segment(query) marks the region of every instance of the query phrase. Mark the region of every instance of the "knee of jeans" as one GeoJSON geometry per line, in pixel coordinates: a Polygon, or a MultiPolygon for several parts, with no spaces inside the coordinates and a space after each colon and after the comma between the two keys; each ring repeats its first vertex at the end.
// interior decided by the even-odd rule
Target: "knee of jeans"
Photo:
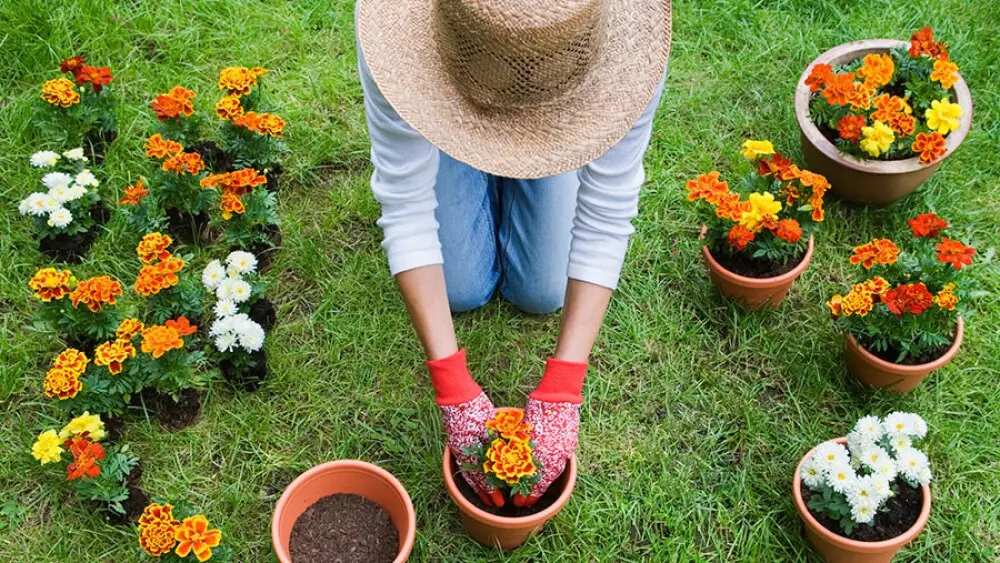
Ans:
{"type": "Polygon", "coordinates": [[[552,313],[563,307],[565,296],[565,281],[559,284],[540,284],[536,286],[518,288],[506,287],[503,292],[504,298],[519,310],[525,313],[538,315],[552,313]]]}
{"type": "Polygon", "coordinates": [[[477,309],[487,304],[492,297],[495,289],[495,285],[484,284],[479,286],[457,284],[456,286],[448,286],[447,291],[449,306],[451,311],[457,313],[465,312],[477,309]]]}

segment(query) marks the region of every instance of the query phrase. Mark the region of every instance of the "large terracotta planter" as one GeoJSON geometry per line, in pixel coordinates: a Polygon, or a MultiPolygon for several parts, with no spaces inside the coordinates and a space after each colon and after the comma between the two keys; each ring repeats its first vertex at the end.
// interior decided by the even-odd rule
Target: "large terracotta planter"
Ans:
{"type": "MultiPolygon", "coordinates": [[[[552,487],[562,487],[562,491],[554,503],[539,512],[525,517],[507,517],[494,515],[479,508],[469,501],[457,487],[453,473],[457,468],[448,447],[445,446],[442,466],[445,484],[450,497],[459,509],[463,527],[476,541],[490,548],[500,547],[505,550],[512,550],[520,546],[531,536],[539,532],[547,522],[557,515],[567,503],[573,491],[577,476],[577,464],[575,455],[570,458],[562,476],[553,483],[552,487]]],[[[501,411],[520,410],[511,408],[500,408],[501,411]]]]}
{"type": "MultiPolygon", "coordinates": [[[[807,539],[824,560],[830,563],[889,563],[899,550],[914,539],[923,529],[928,521],[931,507],[931,492],[928,485],[923,485],[923,506],[917,520],[911,528],[899,536],[880,542],[866,542],[849,539],[829,531],[812,516],[805,504],[800,491],[801,484],[800,469],[803,462],[814,452],[815,448],[802,458],[796,468],[792,481],[793,500],[798,514],[804,525],[807,539]]],[[[846,445],[846,437],[835,440],[839,443],[846,445]]]]}
{"type": "Polygon", "coordinates": [[[743,303],[749,308],[754,310],[777,307],[785,297],[793,283],[807,268],[812,258],[814,247],[814,238],[810,237],[805,255],[797,266],[791,270],[779,276],[768,278],[753,278],[740,275],[728,270],[716,261],[707,247],[702,247],[702,252],[708,267],[711,281],[720,291],[727,298],[743,303]]]}
{"type": "Polygon", "coordinates": [[[963,111],[959,129],[947,135],[947,150],[942,158],[930,165],[921,164],[918,157],[903,160],[889,161],[866,160],[843,154],[823,135],[810,118],[809,105],[812,94],[805,82],[815,64],[843,65],[872,53],[886,53],[897,48],[908,48],[909,43],[897,40],[879,39],[852,42],[838,46],[822,54],[808,66],[798,82],[795,94],[795,111],[801,134],[801,146],[809,170],[824,175],[831,183],[831,193],[844,201],[866,204],[887,205],[911,193],[932,175],[942,161],[957,149],[968,133],[971,126],[973,107],[970,91],[960,75],[952,90],[952,100],[962,105],[963,111]]]}
{"type": "Polygon", "coordinates": [[[399,533],[399,553],[394,563],[406,562],[414,545],[416,522],[415,513],[410,497],[400,482],[393,476],[379,467],[362,461],[338,460],[318,465],[299,476],[287,487],[277,503],[272,519],[271,532],[274,551],[281,563],[292,563],[289,548],[290,535],[296,520],[314,503],[324,497],[340,493],[360,495],[382,507],[389,515],[399,533]]]}
{"type": "Polygon", "coordinates": [[[947,364],[958,352],[964,336],[964,322],[959,316],[954,342],[945,354],[932,362],[915,365],[896,364],[879,358],[863,348],[852,335],[848,334],[845,343],[845,353],[848,369],[856,378],[869,386],[887,388],[895,392],[904,393],[914,388],[932,372],[947,364]]]}

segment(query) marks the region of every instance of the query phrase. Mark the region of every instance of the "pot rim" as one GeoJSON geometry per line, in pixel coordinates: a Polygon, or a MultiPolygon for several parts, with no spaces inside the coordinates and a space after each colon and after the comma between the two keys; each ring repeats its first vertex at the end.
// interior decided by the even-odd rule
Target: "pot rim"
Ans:
{"type": "Polygon", "coordinates": [[[937,166],[946,158],[956,150],[970,131],[973,112],[973,104],[970,90],[960,73],[957,81],[952,87],[958,103],[964,109],[959,128],[947,136],[946,153],[935,162],[927,165],[921,164],[918,156],[902,160],[888,161],[861,159],[842,154],[819,130],[810,118],[809,105],[812,94],[805,82],[814,66],[851,54],[859,53],[886,52],[896,48],[909,46],[908,42],[892,39],[873,39],[855,41],[839,45],[823,53],[809,64],[800,77],[796,87],[794,101],[796,118],[803,135],[807,137],[812,145],[825,156],[842,166],[859,171],[874,174],[905,174],[937,166]]]}
{"type": "Polygon", "coordinates": [[[781,286],[798,278],[809,267],[814,250],[814,236],[810,235],[806,252],[800,262],[791,270],[778,276],[766,278],[753,278],[740,275],[727,269],[714,259],[706,244],[702,246],[702,252],[711,269],[728,281],[741,286],[761,289],[781,286]]]}
{"type": "Polygon", "coordinates": [[[291,561],[291,556],[281,545],[279,527],[279,515],[283,513],[290,500],[292,492],[306,483],[322,476],[332,470],[353,470],[373,474],[388,484],[398,495],[403,502],[406,510],[406,530],[399,546],[399,552],[393,563],[402,563],[408,559],[415,542],[416,515],[410,496],[400,481],[393,475],[379,466],[360,460],[334,460],[317,465],[301,474],[287,486],[275,506],[272,517],[271,524],[272,545],[276,556],[283,561],[291,561]]]}
{"type": "MultiPolygon", "coordinates": [[[[458,489],[451,471],[452,458],[450,448],[445,445],[442,464],[443,476],[448,493],[461,512],[479,521],[500,529],[520,529],[534,527],[544,523],[550,519],[566,505],[575,487],[577,475],[577,462],[575,453],[568,459],[564,473],[566,477],[566,486],[554,502],[548,507],[541,511],[531,515],[520,517],[498,516],[485,511],[479,508],[466,499],[458,489]]],[[[496,410],[500,412],[524,410],[516,407],[497,407],[496,410]]]]}
{"type": "Polygon", "coordinates": [[[884,371],[904,375],[923,375],[929,372],[940,368],[952,360],[957,354],[964,337],[964,321],[961,315],[958,315],[956,333],[953,343],[944,355],[930,362],[914,365],[904,365],[886,361],[874,355],[863,347],[849,331],[847,337],[850,343],[864,360],[884,371]]]}
{"type": "MultiPolygon", "coordinates": [[[[907,531],[893,538],[877,542],[867,542],[850,539],[830,531],[817,521],[805,505],[800,492],[801,481],[800,470],[803,462],[822,444],[818,444],[803,456],[796,467],[792,480],[793,500],[797,510],[808,527],[828,541],[852,552],[861,553],[877,553],[899,548],[913,540],[923,529],[928,521],[931,507],[932,497],[929,485],[922,485],[923,505],[917,520],[907,531]]],[[[847,441],[846,436],[831,440],[844,445],[847,441]]]]}

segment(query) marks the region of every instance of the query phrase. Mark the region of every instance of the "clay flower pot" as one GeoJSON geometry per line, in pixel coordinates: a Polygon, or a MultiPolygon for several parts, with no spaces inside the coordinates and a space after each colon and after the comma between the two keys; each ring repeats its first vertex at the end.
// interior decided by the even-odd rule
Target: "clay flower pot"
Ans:
{"type": "Polygon", "coordinates": [[[801,132],[801,146],[809,170],[824,175],[832,185],[830,192],[844,201],[866,204],[887,205],[908,195],[932,175],[942,161],[958,148],[968,133],[971,126],[973,111],[971,94],[963,78],[959,76],[951,91],[963,110],[959,129],[947,135],[947,148],[944,157],[929,165],[920,164],[918,156],[904,160],[886,161],[860,159],[840,153],[835,145],[824,136],[810,118],[809,107],[812,94],[805,82],[815,64],[825,63],[837,67],[873,53],[886,53],[894,49],[910,47],[908,42],[886,39],[857,41],[837,46],[822,54],[808,66],[798,82],[795,95],[796,118],[801,132]]]}
{"type": "Polygon", "coordinates": [[[707,247],[702,247],[702,252],[708,267],[711,281],[719,289],[722,294],[728,298],[742,303],[752,310],[777,307],[786,296],[792,284],[807,268],[812,258],[814,247],[814,238],[810,237],[805,255],[797,266],[791,270],[779,276],[768,278],[753,278],[740,275],[728,270],[716,261],[707,247]]]}
{"type": "Polygon", "coordinates": [[[416,522],[415,513],[410,497],[400,482],[392,475],[379,467],[362,461],[348,460],[337,460],[316,466],[297,477],[286,489],[277,503],[272,519],[271,531],[273,548],[281,563],[292,563],[289,546],[292,529],[297,519],[314,503],[324,497],[340,493],[359,495],[377,504],[387,512],[399,533],[399,553],[394,563],[407,561],[414,545],[416,522]]]}
{"type": "Polygon", "coordinates": [[[914,365],[896,364],[877,357],[862,347],[852,335],[848,334],[845,344],[845,353],[848,369],[852,375],[867,385],[875,387],[884,387],[899,393],[907,392],[915,387],[932,372],[947,364],[958,352],[964,336],[964,321],[959,317],[954,341],[946,353],[932,362],[914,365]]]}
{"type": "MultiPolygon", "coordinates": [[[[792,481],[793,500],[800,518],[803,522],[807,539],[816,551],[829,563],[889,563],[897,552],[916,537],[924,528],[928,520],[931,507],[931,492],[928,485],[923,485],[923,505],[917,520],[911,528],[895,538],[878,542],[866,542],[849,539],[828,530],[813,517],[806,506],[801,494],[801,485],[800,470],[802,463],[812,455],[814,448],[803,457],[796,468],[792,481]]],[[[841,444],[846,446],[846,437],[835,440],[841,444]]]]}
{"type": "MultiPolygon", "coordinates": [[[[509,517],[494,515],[477,507],[465,497],[456,484],[453,473],[457,469],[449,448],[445,446],[442,465],[445,484],[450,497],[459,509],[463,526],[472,538],[490,548],[500,547],[505,550],[512,550],[523,544],[528,538],[541,530],[545,523],[557,515],[567,503],[573,491],[577,476],[577,463],[575,455],[569,459],[562,476],[553,483],[552,487],[564,487],[557,499],[548,507],[532,515],[521,517],[509,517]]],[[[499,411],[520,410],[513,408],[498,408],[499,411]]]]}

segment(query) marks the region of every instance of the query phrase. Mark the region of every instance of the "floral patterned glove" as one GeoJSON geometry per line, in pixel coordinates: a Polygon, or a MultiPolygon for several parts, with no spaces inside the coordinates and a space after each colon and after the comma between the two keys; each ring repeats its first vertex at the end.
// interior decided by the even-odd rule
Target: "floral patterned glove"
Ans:
{"type": "Polygon", "coordinates": [[[532,492],[528,497],[518,494],[512,499],[516,507],[533,506],[556,479],[563,473],[566,463],[577,447],[579,423],[579,411],[582,400],[582,386],[588,367],[588,363],[570,362],[550,358],[547,362],[545,373],[538,387],[529,397],[525,410],[527,422],[532,425],[531,435],[534,446],[535,459],[543,466],[540,479],[534,486],[532,492]]]}
{"type": "MultiPolygon", "coordinates": [[[[472,378],[466,365],[466,353],[463,349],[448,357],[427,362],[438,405],[442,413],[448,445],[459,467],[482,462],[462,452],[465,448],[481,444],[487,438],[486,422],[495,416],[494,405],[472,378]]],[[[503,493],[487,484],[486,474],[479,472],[467,472],[463,470],[462,475],[486,506],[504,506],[503,493]]]]}

